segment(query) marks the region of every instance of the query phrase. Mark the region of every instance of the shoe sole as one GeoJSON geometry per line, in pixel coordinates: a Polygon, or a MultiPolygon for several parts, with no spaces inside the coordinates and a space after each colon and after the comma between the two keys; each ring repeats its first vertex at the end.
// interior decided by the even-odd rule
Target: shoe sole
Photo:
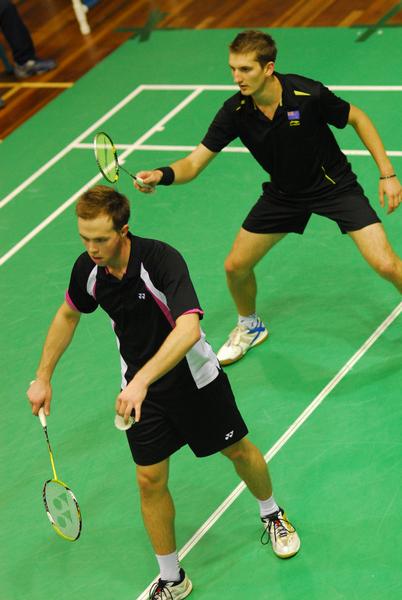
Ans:
{"type": "Polygon", "coordinates": [[[232,359],[220,360],[218,359],[221,366],[225,366],[236,363],[237,362],[243,358],[248,351],[257,346],[261,344],[268,339],[269,335],[267,331],[267,335],[255,343],[247,350],[243,353],[237,358],[236,359],[232,359]]]}
{"type": "Polygon", "coordinates": [[[176,598],[176,600],[182,600],[187,597],[189,596],[192,591],[193,587],[191,580],[187,579],[189,584],[187,588],[181,595],[176,598]]]}
{"type": "Polygon", "coordinates": [[[288,559],[294,556],[299,552],[301,545],[301,543],[299,539],[299,544],[296,550],[290,554],[283,555],[279,554],[274,551],[275,554],[278,558],[283,559],[288,559]]]}

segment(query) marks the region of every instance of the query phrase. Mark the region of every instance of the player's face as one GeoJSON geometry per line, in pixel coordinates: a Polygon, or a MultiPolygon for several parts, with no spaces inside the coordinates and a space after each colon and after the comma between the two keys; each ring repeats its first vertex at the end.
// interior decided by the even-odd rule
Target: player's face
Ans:
{"type": "Polygon", "coordinates": [[[256,60],[256,54],[254,52],[245,54],[229,53],[229,65],[231,69],[235,83],[239,86],[241,93],[248,96],[262,92],[269,76],[272,75],[274,63],[270,62],[262,68],[261,64],[256,60]]]}
{"type": "Polygon", "coordinates": [[[120,232],[114,230],[112,219],[106,215],[101,215],[94,219],[87,219],[78,218],[78,230],[87,252],[94,263],[100,266],[115,266],[119,261],[126,238],[128,227],[126,224],[120,232]]]}

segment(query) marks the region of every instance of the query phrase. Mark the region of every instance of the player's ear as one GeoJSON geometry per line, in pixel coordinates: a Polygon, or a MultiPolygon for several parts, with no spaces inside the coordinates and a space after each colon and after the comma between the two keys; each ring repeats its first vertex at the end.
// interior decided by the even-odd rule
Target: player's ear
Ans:
{"type": "Polygon", "coordinates": [[[264,71],[265,69],[265,75],[268,76],[272,76],[273,73],[275,68],[275,65],[273,61],[269,61],[265,66],[264,71]]]}
{"type": "Polygon", "coordinates": [[[123,237],[127,236],[128,230],[129,230],[129,226],[130,225],[126,224],[121,228],[120,233],[120,235],[123,237]]]}

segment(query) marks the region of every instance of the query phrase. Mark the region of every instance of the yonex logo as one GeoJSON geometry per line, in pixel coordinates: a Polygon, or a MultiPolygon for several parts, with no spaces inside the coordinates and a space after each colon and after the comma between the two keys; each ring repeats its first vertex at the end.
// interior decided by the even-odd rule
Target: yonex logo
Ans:
{"type": "Polygon", "coordinates": [[[145,299],[146,296],[145,293],[139,293],[138,296],[139,299],[145,299]]]}
{"type": "Polygon", "coordinates": [[[225,440],[228,440],[233,437],[234,432],[233,430],[229,432],[225,435],[225,440]]]}

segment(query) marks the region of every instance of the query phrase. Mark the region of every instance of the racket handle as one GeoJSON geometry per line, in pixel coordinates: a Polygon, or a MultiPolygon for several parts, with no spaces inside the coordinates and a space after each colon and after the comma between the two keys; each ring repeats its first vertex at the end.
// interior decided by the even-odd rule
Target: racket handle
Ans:
{"type": "Polygon", "coordinates": [[[144,183],[144,181],[140,177],[132,175],[133,179],[139,184],[139,186],[146,189],[153,190],[155,189],[154,186],[149,185],[144,183]]]}
{"type": "Polygon", "coordinates": [[[39,410],[38,414],[42,427],[44,427],[44,429],[47,425],[46,417],[43,406],[39,410]]]}

